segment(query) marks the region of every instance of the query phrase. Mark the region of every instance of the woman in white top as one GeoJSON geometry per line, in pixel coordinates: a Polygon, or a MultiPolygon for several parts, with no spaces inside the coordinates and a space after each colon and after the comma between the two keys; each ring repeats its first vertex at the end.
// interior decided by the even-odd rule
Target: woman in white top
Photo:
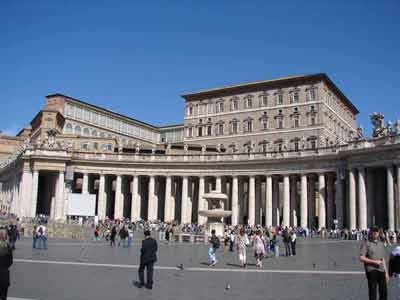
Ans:
{"type": "Polygon", "coordinates": [[[245,232],[244,228],[241,228],[238,235],[236,237],[236,245],[238,252],[239,259],[241,266],[241,267],[245,268],[247,263],[246,252],[246,247],[249,243],[248,237],[246,233],[245,232]]]}
{"type": "Polygon", "coordinates": [[[257,263],[256,266],[260,268],[262,268],[262,259],[264,258],[265,254],[265,241],[262,235],[260,230],[257,230],[256,234],[253,241],[253,245],[256,259],[257,259],[257,263]]]}

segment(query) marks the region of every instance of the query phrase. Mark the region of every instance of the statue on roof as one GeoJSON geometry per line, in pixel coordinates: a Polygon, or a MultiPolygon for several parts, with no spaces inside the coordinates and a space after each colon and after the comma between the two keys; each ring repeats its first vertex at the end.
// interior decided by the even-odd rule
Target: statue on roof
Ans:
{"type": "Polygon", "coordinates": [[[373,137],[383,137],[388,135],[388,129],[385,127],[384,122],[384,115],[380,113],[375,112],[369,115],[373,128],[372,138],[373,137]]]}

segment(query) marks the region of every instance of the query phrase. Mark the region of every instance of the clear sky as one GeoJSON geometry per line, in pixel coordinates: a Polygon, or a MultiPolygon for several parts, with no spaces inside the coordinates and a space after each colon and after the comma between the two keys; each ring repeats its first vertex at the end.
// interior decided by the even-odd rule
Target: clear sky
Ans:
{"type": "Polygon", "coordinates": [[[400,62],[400,1],[214,1],[102,1],[98,0],[88,1],[21,1],[2,0],[0,4],[0,99],[1,107],[0,130],[16,133],[20,128],[26,126],[44,104],[44,95],[58,92],[99,105],[155,125],[183,122],[183,104],[182,93],[225,85],[289,75],[325,72],[360,110],[359,123],[370,129],[368,114],[380,110],[388,120],[400,118],[399,96],[400,62]]]}

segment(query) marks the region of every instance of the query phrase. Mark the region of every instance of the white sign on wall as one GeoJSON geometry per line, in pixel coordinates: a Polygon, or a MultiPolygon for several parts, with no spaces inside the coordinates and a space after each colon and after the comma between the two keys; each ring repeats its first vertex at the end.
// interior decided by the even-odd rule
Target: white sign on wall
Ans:
{"type": "Polygon", "coordinates": [[[68,213],[66,213],[70,216],[94,216],[95,214],[96,196],[97,195],[93,194],[68,193],[68,213]]]}

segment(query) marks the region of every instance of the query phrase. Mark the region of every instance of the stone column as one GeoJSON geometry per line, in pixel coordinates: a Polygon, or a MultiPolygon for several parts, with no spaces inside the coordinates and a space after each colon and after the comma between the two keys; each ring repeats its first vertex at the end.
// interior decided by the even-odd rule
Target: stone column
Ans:
{"type": "Polygon", "coordinates": [[[336,214],[337,224],[338,228],[342,229],[343,227],[343,201],[344,203],[343,194],[343,181],[341,177],[341,171],[337,169],[336,175],[335,190],[335,194],[336,214]]]}
{"type": "Polygon", "coordinates": [[[308,203],[307,194],[308,196],[307,189],[307,176],[306,174],[302,174],[301,177],[301,192],[300,203],[301,219],[300,226],[303,228],[308,228],[308,203]]]}
{"type": "Polygon", "coordinates": [[[289,175],[284,175],[283,180],[283,215],[282,226],[285,227],[289,227],[290,225],[290,180],[289,175]]]}
{"type": "Polygon", "coordinates": [[[171,181],[171,176],[167,175],[166,177],[165,190],[165,197],[164,216],[164,222],[168,222],[173,221],[173,218],[171,217],[172,213],[171,208],[172,204],[171,191],[172,182],[171,181]]]}
{"type": "Polygon", "coordinates": [[[293,175],[290,179],[290,186],[291,184],[290,191],[290,223],[292,226],[293,227],[297,227],[298,225],[297,214],[298,216],[297,207],[297,178],[294,176],[293,175]]]}
{"type": "Polygon", "coordinates": [[[315,179],[314,175],[310,176],[309,177],[309,195],[309,228],[311,228],[315,227],[316,206],[315,187],[315,179]]]}
{"type": "MultiPolygon", "coordinates": [[[[205,192],[205,180],[204,176],[200,176],[199,179],[199,183],[198,202],[198,211],[205,210],[206,208],[206,204],[204,199],[203,196],[205,192]]],[[[198,223],[202,225],[206,223],[206,217],[198,215],[198,223]]]]}
{"type": "Polygon", "coordinates": [[[56,208],[55,218],[56,220],[61,219],[63,219],[64,201],[65,180],[64,175],[64,170],[60,171],[59,170],[59,174],[57,184],[56,204],[56,208]]]}
{"type": "Polygon", "coordinates": [[[365,179],[365,168],[360,167],[362,168],[358,168],[358,188],[359,206],[358,204],[359,210],[359,228],[365,230],[363,229],[367,229],[367,201],[365,179]]]}
{"type": "Polygon", "coordinates": [[[150,177],[149,175],[149,179],[148,198],[148,220],[153,221],[157,219],[157,213],[156,215],[157,210],[155,200],[155,178],[152,174],[150,177]]]}
{"type": "Polygon", "coordinates": [[[137,175],[133,175],[133,179],[131,183],[132,187],[132,193],[131,212],[131,220],[134,221],[138,221],[140,218],[140,213],[141,199],[139,193],[139,176],[137,175]]]}
{"type": "Polygon", "coordinates": [[[319,225],[319,229],[324,228],[326,228],[326,207],[325,194],[326,190],[325,181],[325,177],[324,173],[320,173],[318,177],[318,181],[319,201],[319,216],[318,220],[319,225]]]}
{"type": "Polygon", "coordinates": [[[82,194],[88,194],[89,192],[88,188],[89,182],[88,174],[87,173],[83,173],[82,191],[82,194]]]}
{"type": "Polygon", "coordinates": [[[116,180],[115,200],[114,217],[114,219],[122,219],[123,217],[123,202],[124,202],[122,190],[122,177],[121,175],[117,175],[116,180]]]}
{"type": "Polygon", "coordinates": [[[250,176],[249,179],[249,202],[248,223],[250,225],[255,225],[255,176],[250,176]]]}
{"type": "Polygon", "coordinates": [[[38,170],[34,170],[33,172],[32,185],[32,195],[30,217],[32,217],[32,218],[36,216],[37,203],[38,195],[38,190],[39,176],[39,172],[38,170]]]}
{"type": "Polygon", "coordinates": [[[276,176],[274,179],[273,177],[273,192],[272,190],[273,196],[273,220],[275,217],[275,224],[273,221],[273,225],[276,226],[280,226],[280,189],[279,180],[276,176]]]}
{"type": "MultiPolygon", "coordinates": [[[[396,165],[397,173],[397,197],[396,208],[397,206],[396,213],[396,230],[399,230],[400,228],[400,165],[398,165],[397,167],[396,165]]],[[[371,200],[370,198],[369,200],[371,200]]]]}
{"type": "Polygon", "coordinates": [[[233,226],[235,226],[239,224],[239,195],[238,180],[239,182],[238,176],[233,176],[232,179],[232,213],[231,222],[233,226]]]}
{"type": "Polygon", "coordinates": [[[182,188],[181,211],[181,224],[183,224],[187,223],[187,215],[188,197],[188,178],[187,176],[183,176],[182,181],[182,188]]]}
{"type": "Polygon", "coordinates": [[[387,200],[388,226],[388,230],[393,231],[394,231],[395,224],[394,219],[394,195],[393,174],[393,167],[391,166],[387,166],[387,200]]]}
{"type": "Polygon", "coordinates": [[[356,191],[355,178],[354,169],[350,169],[352,170],[349,170],[349,228],[350,230],[355,229],[356,229],[356,191]]]}
{"type": "Polygon", "coordinates": [[[333,174],[328,174],[327,181],[327,228],[329,229],[333,229],[334,227],[334,222],[333,224],[334,217],[334,213],[333,215],[334,209],[334,179],[333,174]]]}
{"type": "Polygon", "coordinates": [[[222,191],[222,180],[221,176],[217,176],[216,179],[216,191],[221,193],[222,191]]]}
{"type": "Polygon", "coordinates": [[[100,220],[104,220],[106,216],[106,206],[107,196],[105,188],[105,176],[104,174],[100,174],[99,182],[98,199],[98,216],[100,220]]]}
{"type": "Polygon", "coordinates": [[[266,227],[271,227],[272,225],[272,212],[273,208],[272,191],[272,177],[271,175],[267,175],[266,178],[266,186],[265,190],[266,194],[266,206],[265,204],[266,210],[266,215],[265,217],[266,227]]]}

